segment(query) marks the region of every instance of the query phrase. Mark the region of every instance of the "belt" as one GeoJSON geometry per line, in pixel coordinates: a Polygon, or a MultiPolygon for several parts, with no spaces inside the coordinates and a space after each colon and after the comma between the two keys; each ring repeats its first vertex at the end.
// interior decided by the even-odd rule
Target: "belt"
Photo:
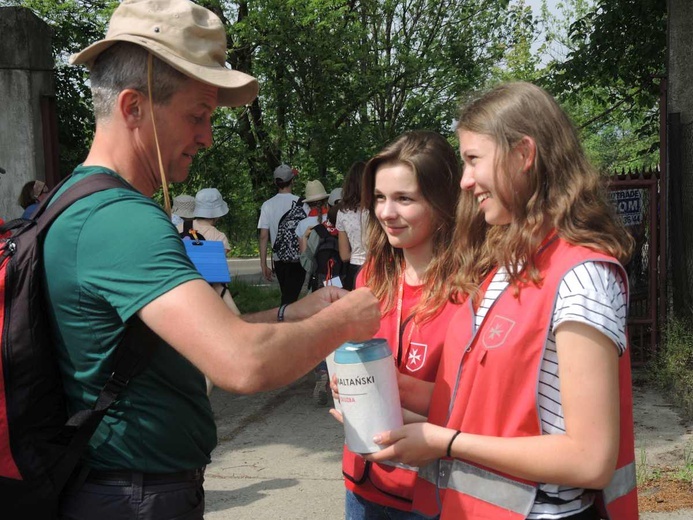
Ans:
{"type": "Polygon", "coordinates": [[[129,486],[136,482],[141,482],[141,485],[149,485],[203,480],[205,467],[195,469],[170,473],[146,473],[127,470],[118,470],[106,471],[90,469],[85,481],[87,482],[105,485],[120,486],[129,486]]]}

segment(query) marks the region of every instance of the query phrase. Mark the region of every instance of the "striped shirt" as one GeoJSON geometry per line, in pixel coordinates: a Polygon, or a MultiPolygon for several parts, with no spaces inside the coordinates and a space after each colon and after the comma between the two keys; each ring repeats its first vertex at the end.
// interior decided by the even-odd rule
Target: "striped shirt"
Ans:
{"type": "MultiPolygon", "coordinates": [[[[587,262],[579,265],[565,275],[560,285],[541,366],[539,381],[539,399],[540,417],[543,434],[565,434],[565,428],[560,391],[559,370],[555,339],[555,330],[562,323],[571,321],[584,323],[596,329],[613,341],[620,354],[626,349],[626,326],[627,310],[626,287],[618,268],[607,262],[587,262]]],[[[594,493],[583,489],[549,484],[539,484],[540,493],[528,517],[531,520],[549,520],[565,518],[587,509],[594,501],[594,493]]],[[[475,325],[479,327],[492,304],[508,285],[506,269],[500,268],[492,280],[477,311],[475,325]]]]}

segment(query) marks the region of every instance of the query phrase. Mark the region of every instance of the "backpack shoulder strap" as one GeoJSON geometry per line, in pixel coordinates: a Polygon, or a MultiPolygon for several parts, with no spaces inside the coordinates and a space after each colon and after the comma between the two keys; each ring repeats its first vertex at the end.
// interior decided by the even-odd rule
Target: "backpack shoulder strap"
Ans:
{"type": "Polygon", "coordinates": [[[64,457],[56,468],[54,481],[57,489],[62,489],[66,484],[83,453],[89,441],[111,405],[115,402],[119,395],[126,387],[131,379],[145,369],[151,358],[159,341],[158,336],[135,315],[129,322],[124,336],[117,347],[113,371],[104,385],[92,409],[81,410],[70,417],[66,425],[67,430],[75,430],[64,457]]]}
{"type": "MultiPolygon", "coordinates": [[[[129,325],[123,338],[117,348],[113,372],[102,389],[93,408],[75,413],[67,422],[66,428],[74,432],[64,457],[55,470],[54,483],[56,489],[62,489],[76,466],[89,441],[108,409],[127,385],[130,379],[146,367],[157,343],[155,334],[136,316],[129,325]]],[[[65,181],[61,182],[41,204],[34,215],[38,225],[38,233],[45,231],[60,214],[77,200],[97,192],[119,187],[133,189],[117,178],[107,174],[94,174],[76,183],[59,196],[52,205],[48,206],[48,201],[52,199],[65,181]]]]}
{"type": "Polygon", "coordinates": [[[48,205],[57,192],[68,179],[64,180],[50,192],[49,196],[41,203],[34,215],[34,219],[38,224],[38,233],[45,231],[60,214],[71,205],[78,200],[94,193],[108,189],[120,187],[122,188],[133,189],[126,184],[121,180],[105,173],[90,175],[71,186],[55,200],[53,204],[48,205]]]}
{"type": "Polygon", "coordinates": [[[329,231],[328,231],[324,225],[320,224],[317,224],[313,229],[320,237],[321,239],[325,239],[329,237],[330,235],[329,231]]]}
{"type": "Polygon", "coordinates": [[[278,229],[297,205],[297,201],[293,201],[291,206],[281,217],[278,222],[278,229]]]}
{"type": "Polygon", "coordinates": [[[188,219],[184,219],[186,220],[183,220],[183,230],[181,234],[182,238],[190,235],[190,232],[192,228],[192,220],[188,219]]]}

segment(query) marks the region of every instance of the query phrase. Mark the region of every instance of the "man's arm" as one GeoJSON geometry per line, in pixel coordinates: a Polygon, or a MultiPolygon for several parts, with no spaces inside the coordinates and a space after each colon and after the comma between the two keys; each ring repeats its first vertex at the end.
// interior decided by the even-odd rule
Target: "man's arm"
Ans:
{"type": "MultiPolygon", "coordinates": [[[[333,286],[327,286],[310,293],[296,302],[287,305],[284,310],[283,317],[283,321],[289,322],[302,320],[312,316],[340,298],[347,295],[349,291],[333,286]]],[[[278,315],[279,307],[271,309],[239,316],[248,323],[276,323],[278,320],[278,315]]]]}
{"type": "Polygon", "coordinates": [[[259,242],[259,246],[260,262],[263,275],[266,280],[271,281],[272,279],[272,271],[267,265],[267,248],[269,240],[269,229],[265,228],[260,228],[259,242]]]}
{"type": "Polygon", "coordinates": [[[286,310],[288,320],[301,318],[319,308],[324,307],[312,317],[294,322],[265,324],[249,323],[234,314],[210,286],[202,280],[193,280],[180,285],[144,306],[138,313],[141,319],[164,340],[195,365],[219,387],[238,393],[251,393],[284,386],[305,374],[342,343],[370,339],[379,327],[380,314],[377,300],[368,289],[352,291],[325,307],[328,301],[345,293],[338,291],[317,292],[312,296],[290,305],[286,310]],[[203,312],[190,312],[200,308],[203,312]]]}

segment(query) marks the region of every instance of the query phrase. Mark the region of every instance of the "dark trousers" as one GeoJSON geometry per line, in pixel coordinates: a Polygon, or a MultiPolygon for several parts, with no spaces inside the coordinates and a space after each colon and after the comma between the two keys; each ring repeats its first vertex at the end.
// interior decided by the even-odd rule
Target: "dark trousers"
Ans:
{"type": "Polygon", "coordinates": [[[346,267],[346,275],[342,278],[344,288],[350,291],[354,289],[357,276],[359,272],[363,266],[362,264],[353,264],[349,263],[346,267]]]}
{"type": "Polygon", "coordinates": [[[297,301],[304,283],[306,273],[299,262],[290,262],[274,261],[274,269],[281,291],[281,304],[288,304],[297,301]]]}
{"type": "Polygon", "coordinates": [[[113,472],[98,474],[91,473],[84,484],[77,486],[68,486],[62,497],[59,518],[63,520],[158,520],[165,519],[188,520],[203,520],[205,504],[203,485],[203,471],[188,472],[184,475],[155,475],[136,472],[113,472]]]}

